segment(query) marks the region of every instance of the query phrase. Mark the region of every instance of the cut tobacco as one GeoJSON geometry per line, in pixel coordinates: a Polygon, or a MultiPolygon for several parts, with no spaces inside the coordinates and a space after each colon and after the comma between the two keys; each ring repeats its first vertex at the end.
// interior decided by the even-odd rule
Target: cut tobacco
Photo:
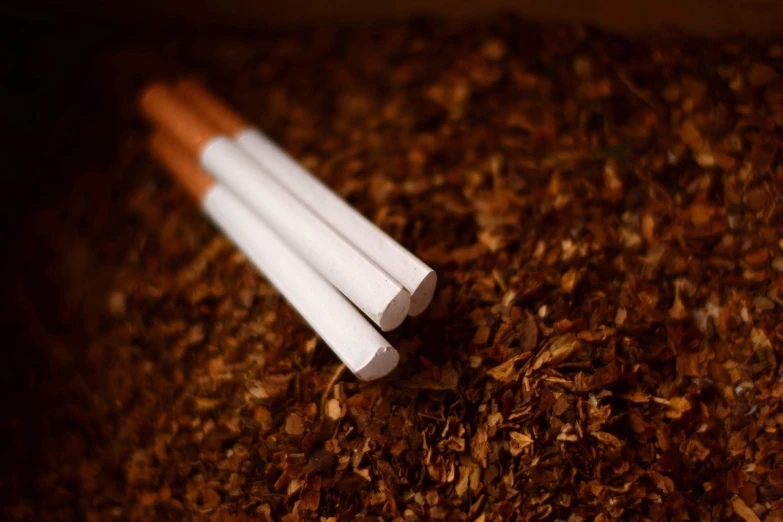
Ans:
{"type": "Polygon", "coordinates": [[[245,520],[320,521],[691,520],[783,520],[783,383],[780,378],[783,292],[783,206],[781,45],[742,40],[680,41],[629,40],[579,27],[533,26],[505,16],[486,23],[396,23],[377,29],[280,30],[261,35],[183,36],[162,52],[184,69],[196,71],[243,115],[379,227],[438,272],[439,288],[429,309],[387,337],[400,353],[400,365],[388,378],[368,384],[354,379],[265,280],[202,219],[197,208],[146,155],[143,137],[130,122],[116,166],[99,175],[128,190],[106,213],[99,206],[73,211],[89,184],[79,185],[58,210],[40,218],[52,250],[67,261],[56,274],[65,317],[82,319],[90,341],[66,351],[62,344],[45,342],[50,368],[30,385],[48,400],[42,402],[41,461],[33,493],[18,493],[9,513],[38,520],[245,520]],[[92,273],[109,266],[114,274],[98,300],[83,299],[92,273]]]}

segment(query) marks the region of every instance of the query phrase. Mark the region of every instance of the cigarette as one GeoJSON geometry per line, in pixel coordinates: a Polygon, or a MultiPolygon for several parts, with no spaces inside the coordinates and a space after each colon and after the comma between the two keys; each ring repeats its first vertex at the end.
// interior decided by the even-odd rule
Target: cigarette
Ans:
{"type": "Polygon", "coordinates": [[[154,84],[145,90],[140,100],[141,108],[146,117],[181,143],[188,152],[198,159],[203,169],[210,173],[237,196],[286,242],[385,332],[400,326],[407,315],[410,304],[410,294],[397,281],[322,220],[272,177],[251,157],[234,142],[191,109],[185,101],[164,84],[154,84]]]}
{"type": "Polygon", "coordinates": [[[383,377],[397,367],[399,354],[341,293],[299,256],[270,228],[227,188],[216,182],[200,167],[194,158],[171,137],[158,130],[149,140],[150,151],[198,204],[213,222],[247,257],[345,364],[359,379],[367,381],[383,377]]]}
{"type": "Polygon", "coordinates": [[[233,137],[238,145],[264,167],[275,179],[303,202],[316,214],[399,282],[410,294],[409,315],[414,316],[421,314],[432,300],[437,280],[436,272],[348,204],[334,192],[299,164],[258,129],[251,126],[238,114],[198,82],[191,80],[180,81],[176,88],[177,92],[192,105],[223,133],[233,137]]]}

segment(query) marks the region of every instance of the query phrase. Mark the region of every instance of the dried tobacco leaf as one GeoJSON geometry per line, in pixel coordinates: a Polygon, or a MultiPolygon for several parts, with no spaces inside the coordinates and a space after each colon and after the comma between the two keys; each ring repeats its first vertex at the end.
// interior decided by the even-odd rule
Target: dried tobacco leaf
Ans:
{"type": "Polygon", "coordinates": [[[425,377],[421,375],[417,375],[398,384],[400,387],[418,390],[451,390],[456,391],[458,387],[459,374],[449,363],[440,370],[440,379],[436,381],[434,379],[425,377]]]}
{"type": "Polygon", "coordinates": [[[761,522],[761,520],[752,509],[750,509],[740,497],[734,496],[731,500],[731,504],[733,508],[736,515],[737,515],[747,522],[761,522]]]}
{"type": "Polygon", "coordinates": [[[517,364],[530,358],[531,354],[529,353],[524,353],[510,359],[499,365],[486,371],[487,375],[501,382],[509,382],[516,379],[519,375],[519,372],[516,368],[517,364]]]}
{"type": "Polygon", "coordinates": [[[538,354],[529,366],[528,372],[537,370],[544,366],[555,366],[565,361],[581,349],[581,341],[573,334],[570,333],[556,338],[543,350],[538,354]]]}
{"type": "MultiPolygon", "coordinates": [[[[626,39],[580,27],[542,27],[503,17],[477,23],[401,22],[371,29],[284,29],[262,34],[177,35],[160,52],[186,70],[197,70],[248,118],[365,215],[439,271],[439,289],[428,311],[389,335],[403,361],[394,376],[377,383],[360,383],[338,368],[334,357],[269,285],[148,158],[129,118],[114,167],[74,186],[60,209],[37,217],[35,238],[63,261],[45,270],[58,289],[44,297],[70,323],[83,318],[85,343],[45,332],[37,337],[46,365],[15,393],[40,398],[43,432],[14,416],[6,425],[31,430],[12,446],[40,456],[40,469],[12,471],[10,517],[31,520],[368,520],[658,520],[782,520],[783,468],[778,460],[783,413],[778,349],[783,333],[778,316],[783,305],[780,129],[783,124],[783,91],[778,70],[783,44],[732,40],[670,42],[626,39]],[[82,202],[112,200],[112,212],[82,202]],[[19,486],[30,475],[30,494],[19,486]]],[[[135,51],[115,56],[117,92],[132,92],[131,78],[158,75],[135,51]]],[[[117,98],[132,114],[136,95],[117,98]]]]}

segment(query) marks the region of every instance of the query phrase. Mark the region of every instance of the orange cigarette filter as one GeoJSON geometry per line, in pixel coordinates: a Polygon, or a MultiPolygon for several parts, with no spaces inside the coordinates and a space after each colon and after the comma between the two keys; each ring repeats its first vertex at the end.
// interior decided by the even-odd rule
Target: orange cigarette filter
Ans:
{"type": "Polygon", "coordinates": [[[249,128],[248,122],[221,100],[201,83],[193,79],[186,79],[177,83],[174,91],[189,103],[212,124],[216,126],[220,132],[232,137],[249,128]]]}
{"type": "Polygon", "coordinates": [[[192,155],[186,150],[173,138],[165,132],[158,130],[151,135],[148,142],[149,148],[154,157],[166,168],[171,175],[200,206],[209,191],[216,183],[199,165],[192,155]]]}
{"type": "Polygon", "coordinates": [[[150,122],[164,130],[173,138],[180,142],[187,152],[194,156],[198,156],[204,146],[214,137],[221,132],[206,119],[198,114],[194,109],[168,86],[162,83],[153,83],[143,90],[139,102],[142,113],[150,122]]]}

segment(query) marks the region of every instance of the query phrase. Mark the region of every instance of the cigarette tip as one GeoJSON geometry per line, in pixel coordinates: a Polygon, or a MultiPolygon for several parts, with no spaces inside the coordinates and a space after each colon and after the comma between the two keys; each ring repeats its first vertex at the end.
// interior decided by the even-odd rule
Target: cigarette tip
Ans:
{"type": "Polygon", "coordinates": [[[419,284],[419,285],[411,295],[411,301],[408,314],[412,317],[417,316],[424,312],[432,301],[435,291],[437,283],[437,273],[432,269],[419,284]]]}
{"type": "Polygon", "coordinates": [[[355,375],[360,379],[364,381],[372,381],[384,377],[393,371],[397,366],[399,362],[399,354],[396,349],[390,346],[381,346],[370,361],[362,367],[355,371],[355,375]]]}
{"type": "Polygon", "coordinates": [[[410,295],[407,290],[401,288],[395,297],[394,297],[380,316],[378,323],[383,331],[390,331],[395,329],[400,326],[407,316],[410,308],[410,295]]]}

